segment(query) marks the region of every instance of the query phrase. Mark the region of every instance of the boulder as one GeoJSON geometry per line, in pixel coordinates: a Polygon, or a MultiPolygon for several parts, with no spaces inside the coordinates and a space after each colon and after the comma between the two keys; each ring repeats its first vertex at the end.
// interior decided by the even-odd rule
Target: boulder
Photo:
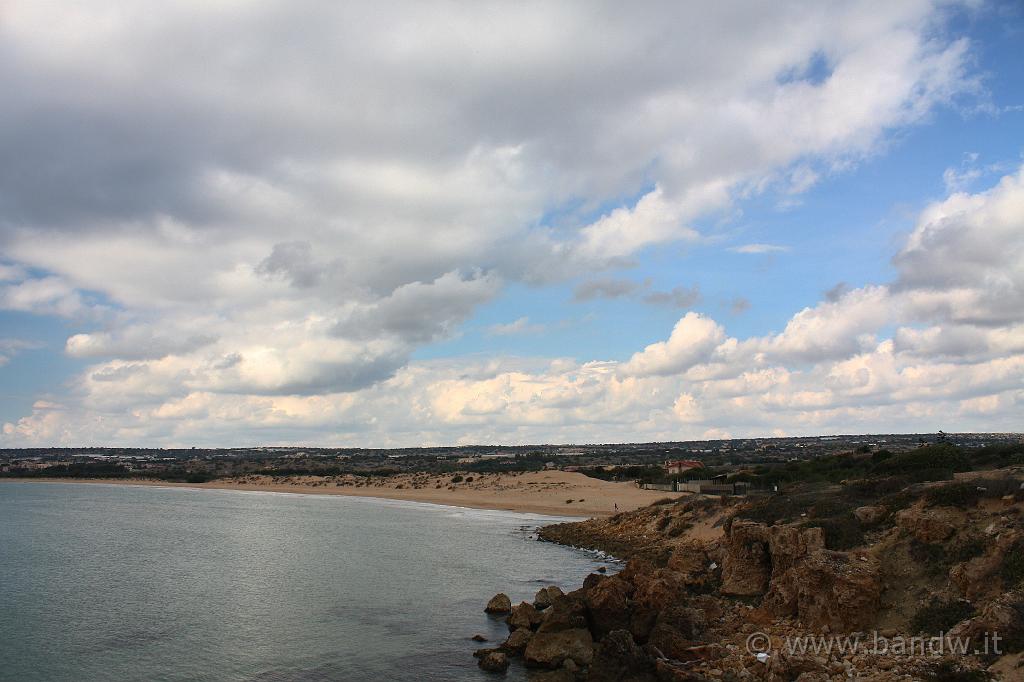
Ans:
{"type": "Polygon", "coordinates": [[[628,629],[630,620],[629,599],[633,591],[633,586],[625,580],[616,576],[600,582],[586,591],[585,602],[589,612],[594,633],[601,637],[615,629],[628,629]]]}
{"type": "Polygon", "coordinates": [[[511,633],[500,648],[504,651],[514,654],[521,654],[529,642],[533,634],[532,630],[528,628],[518,628],[511,633]]]}
{"type": "Polygon", "coordinates": [[[767,671],[771,680],[798,680],[810,682],[814,680],[830,680],[830,671],[825,662],[814,656],[798,654],[791,654],[783,648],[778,651],[773,651],[771,656],[767,663],[767,671]]]}
{"type": "Polygon", "coordinates": [[[563,592],[558,586],[547,586],[540,589],[536,594],[533,604],[539,611],[549,607],[557,597],[562,596],[563,592]]]}
{"type": "Polygon", "coordinates": [[[671,627],[687,639],[696,640],[704,633],[708,626],[707,616],[703,610],[679,603],[667,605],[659,614],[655,625],[666,625],[671,627]]]}
{"type": "Polygon", "coordinates": [[[510,612],[512,607],[510,599],[505,593],[499,593],[490,599],[485,608],[486,613],[502,614],[510,612]]]}
{"type": "Polygon", "coordinates": [[[518,606],[512,607],[511,612],[506,621],[511,632],[520,628],[535,629],[543,621],[544,615],[540,612],[531,604],[526,602],[522,602],[518,606]]]}
{"type": "Polygon", "coordinates": [[[588,682],[655,682],[654,660],[640,648],[628,631],[620,629],[611,632],[601,640],[596,650],[589,672],[588,682]]]}
{"type": "Polygon", "coordinates": [[[667,567],[679,574],[687,587],[696,588],[706,588],[717,580],[717,572],[718,563],[714,561],[704,547],[696,543],[691,543],[675,548],[668,561],[667,567]]]}
{"type": "Polygon", "coordinates": [[[593,658],[593,641],[590,632],[585,627],[546,632],[538,631],[532,636],[523,653],[524,661],[527,666],[554,669],[560,667],[566,659],[572,659],[574,663],[580,666],[588,666],[593,658]]]}
{"type": "Polygon", "coordinates": [[[888,509],[884,506],[864,506],[856,508],[853,512],[856,519],[864,526],[874,526],[883,521],[888,516],[888,509]]]}
{"type": "Polygon", "coordinates": [[[584,628],[588,626],[586,615],[587,611],[584,599],[581,594],[575,592],[560,596],[554,600],[550,608],[542,613],[542,620],[537,632],[551,632],[579,628],[584,628]]]}
{"type": "Polygon", "coordinates": [[[645,573],[638,573],[634,578],[634,591],[632,597],[632,611],[630,621],[630,629],[636,642],[644,642],[663,608],[683,603],[687,596],[686,584],[681,575],[670,569],[664,568],[645,573]]]}
{"type": "Polygon", "coordinates": [[[648,635],[645,648],[657,657],[666,657],[676,660],[684,660],[683,655],[697,644],[694,640],[686,636],[667,623],[656,623],[648,635]]]}
{"type": "Polygon", "coordinates": [[[711,682],[712,679],[716,680],[720,679],[727,682],[733,682],[733,678],[729,677],[728,673],[720,677],[709,678],[696,671],[691,671],[677,663],[666,659],[657,659],[655,663],[656,679],[660,682],[711,682]]]}
{"type": "Polygon", "coordinates": [[[509,666],[509,661],[507,655],[500,651],[489,651],[478,659],[478,664],[481,669],[488,672],[505,672],[509,666]]]}

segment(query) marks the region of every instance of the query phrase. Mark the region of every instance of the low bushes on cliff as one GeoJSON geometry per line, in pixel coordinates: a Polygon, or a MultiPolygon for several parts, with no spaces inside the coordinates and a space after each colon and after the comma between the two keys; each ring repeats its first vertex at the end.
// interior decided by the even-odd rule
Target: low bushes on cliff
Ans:
{"type": "Polygon", "coordinates": [[[1019,481],[1011,477],[988,478],[950,483],[931,488],[924,493],[925,502],[932,506],[970,507],[976,504],[979,500],[998,498],[1009,495],[1018,497],[1021,492],[1019,481]]]}
{"type": "Polygon", "coordinates": [[[1006,588],[1011,589],[1024,584],[1024,540],[1018,540],[1007,552],[1002,566],[1000,570],[1000,574],[1003,579],[1006,588]]]}
{"type": "Polygon", "coordinates": [[[975,610],[973,606],[968,602],[960,600],[943,600],[939,598],[935,598],[919,609],[911,620],[911,627],[914,632],[936,635],[941,632],[947,632],[951,627],[973,615],[975,610]]]}
{"type": "Polygon", "coordinates": [[[824,532],[826,548],[842,551],[863,545],[865,540],[862,524],[850,511],[838,516],[811,520],[805,526],[822,528],[824,532]]]}

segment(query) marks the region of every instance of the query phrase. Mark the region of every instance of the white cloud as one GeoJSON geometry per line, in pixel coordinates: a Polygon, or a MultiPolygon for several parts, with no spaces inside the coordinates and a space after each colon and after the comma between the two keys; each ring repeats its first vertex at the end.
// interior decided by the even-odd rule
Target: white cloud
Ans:
{"type": "Polygon", "coordinates": [[[531,324],[527,316],[523,316],[510,323],[490,325],[487,330],[488,335],[495,336],[510,336],[539,333],[545,329],[544,325],[538,324],[531,324]]]}
{"type": "Polygon", "coordinates": [[[729,248],[729,250],[736,253],[747,254],[761,254],[783,252],[787,252],[791,249],[788,246],[760,243],[753,243],[729,248]]]}
{"type": "MultiPolygon", "coordinates": [[[[558,361],[409,363],[417,346],[450,337],[508,282],[551,283],[621,265],[649,248],[701,240],[703,220],[760,191],[793,194],[877,151],[889,135],[973,87],[967,43],[944,37],[944,2],[769,3],[737,11],[721,3],[654,3],[627,12],[600,4],[458,5],[442,13],[418,3],[324,5],[313,12],[292,3],[162,3],[156,7],[99,1],[70,7],[16,0],[5,4],[4,120],[0,143],[17,164],[0,164],[0,307],[99,323],[100,330],[72,329],[66,352],[98,361],[79,376],[61,410],[39,410],[4,429],[10,442],[186,442],[200,432],[210,442],[250,438],[376,441],[620,439],[622,424],[650,437],[675,437],[682,422],[698,433],[716,433],[726,418],[733,433],[780,428],[795,432],[872,416],[863,388],[949,372],[977,391],[1016,349],[1011,323],[1020,324],[1019,175],[986,194],[954,195],[925,212],[897,262],[897,282],[852,290],[798,313],[780,334],[745,340],[729,338],[717,322],[692,312],[668,336],[621,363],[558,361]],[[991,328],[986,354],[939,371],[931,367],[976,331],[911,332],[951,324],[991,328]],[[880,331],[890,323],[906,328],[883,353],[880,331]],[[855,356],[869,358],[863,367],[829,369],[855,356]],[[809,79],[808,64],[827,63],[825,77],[809,79]]],[[[697,293],[683,288],[646,295],[680,307],[697,293]]],[[[1020,399],[1008,389],[993,403],[1002,411],[1020,399]]],[[[764,253],[786,247],[748,243],[739,252],[764,253]]]]}
{"type": "Polygon", "coordinates": [[[623,367],[623,373],[632,376],[661,376],[680,373],[695,365],[705,362],[710,358],[711,354],[725,339],[724,329],[712,320],[698,313],[689,312],[674,327],[668,340],[649,345],[641,352],[635,354],[623,367]]]}
{"type": "Polygon", "coordinates": [[[0,338],[0,368],[8,363],[13,356],[24,350],[35,349],[41,347],[38,343],[26,340],[13,338],[0,338]]]}

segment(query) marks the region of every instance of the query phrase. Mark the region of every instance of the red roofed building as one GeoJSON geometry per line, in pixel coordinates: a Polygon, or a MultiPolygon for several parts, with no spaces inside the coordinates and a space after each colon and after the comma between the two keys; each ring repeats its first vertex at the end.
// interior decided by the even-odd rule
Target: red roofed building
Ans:
{"type": "Polygon", "coordinates": [[[703,469],[704,467],[702,462],[695,460],[676,460],[676,461],[667,461],[664,466],[665,470],[668,475],[679,475],[684,473],[693,469],[703,469]]]}

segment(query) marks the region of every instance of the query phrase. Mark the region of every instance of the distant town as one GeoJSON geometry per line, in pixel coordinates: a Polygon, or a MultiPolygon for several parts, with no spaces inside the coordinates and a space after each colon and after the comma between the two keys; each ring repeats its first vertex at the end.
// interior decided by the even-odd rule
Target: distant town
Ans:
{"type": "Polygon", "coordinates": [[[105,447],[0,449],[0,477],[147,478],[171,481],[202,482],[219,478],[253,475],[287,476],[326,475],[385,476],[406,473],[476,472],[481,473],[535,471],[550,469],[580,472],[608,479],[654,482],[682,476],[699,469],[702,475],[715,471],[757,466],[770,467],[848,452],[902,452],[941,442],[965,449],[1024,444],[1024,433],[974,433],[946,434],[941,432],[929,434],[828,435],[824,436],[584,445],[461,446],[381,449],[275,446],[235,448],[115,448],[105,447]]]}

